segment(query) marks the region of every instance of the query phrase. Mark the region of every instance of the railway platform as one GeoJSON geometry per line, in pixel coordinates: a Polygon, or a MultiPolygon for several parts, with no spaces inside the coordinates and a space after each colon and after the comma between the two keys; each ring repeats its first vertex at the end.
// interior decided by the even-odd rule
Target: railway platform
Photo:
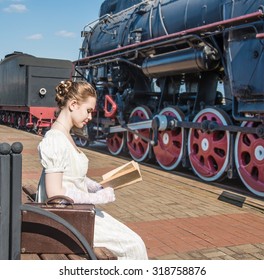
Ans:
{"type": "MultiPolygon", "coordinates": [[[[116,190],[116,202],[105,205],[99,205],[99,208],[103,209],[138,233],[144,241],[148,251],[149,259],[157,260],[264,260],[264,199],[255,197],[244,190],[242,184],[237,188],[221,188],[214,184],[203,183],[199,180],[164,171],[157,167],[148,165],[140,164],[141,171],[143,180],[135,184],[116,190]]],[[[37,146],[41,139],[41,136],[12,128],[0,125],[0,141],[10,143],[18,141],[22,143],[24,147],[22,154],[22,184],[36,187],[41,173],[41,167],[38,155],[37,146]]],[[[105,152],[82,148],[83,152],[87,155],[90,161],[88,175],[93,179],[101,181],[101,175],[129,161],[128,159],[114,157],[105,152]]],[[[233,184],[238,184],[235,180],[233,184]]]]}

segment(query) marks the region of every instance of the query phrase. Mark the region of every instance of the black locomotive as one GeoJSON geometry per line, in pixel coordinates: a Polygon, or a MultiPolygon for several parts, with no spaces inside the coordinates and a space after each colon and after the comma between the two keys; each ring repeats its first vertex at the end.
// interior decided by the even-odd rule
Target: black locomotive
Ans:
{"type": "Polygon", "coordinates": [[[102,3],[99,19],[88,25],[82,30],[83,42],[79,60],[74,62],[76,71],[96,87],[99,96],[94,123],[86,128],[89,139],[105,139],[109,150],[114,156],[127,149],[132,158],[139,162],[154,158],[163,169],[172,170],[181,167],[190,167],[202,179],[209,182],[222,179],[225,175],[233,179],[237,174],[248,189],[258,196],[264,196],[264,81],[263,77],[264,57],[263,51],[264,37],[264,0],[156,0],[136,1],[106,0],[102,3]]]}
{"type": "Polygon", "coordinates": [[[36,57],[31,55],[19,52],[15,52],[6,56],[0,63],[0,119],[2,123],[19,128],[23,128],[29,130],[33,130],[41,135],[45,129],[49,129],[55,118],[54,114],[56,109],[55,94],[55,87],[61,80],[70,79],[73,66],[72,62],[68,60],[53,59],[36,57]]]}

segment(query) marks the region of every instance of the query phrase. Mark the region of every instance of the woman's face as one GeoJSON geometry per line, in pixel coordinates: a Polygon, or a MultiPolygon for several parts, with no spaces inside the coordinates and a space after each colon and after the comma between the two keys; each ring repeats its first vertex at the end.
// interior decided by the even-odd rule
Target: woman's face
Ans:
{"type": "Polygon", "coordinates": [[[89,122],[92,118],[92,112],[94,111],[96,104],[96,98],[94,97],[88,97],[84,102],[78,103],[72,108],[72,117],[73,125],[79,128],[81,128],[89,122]]]}

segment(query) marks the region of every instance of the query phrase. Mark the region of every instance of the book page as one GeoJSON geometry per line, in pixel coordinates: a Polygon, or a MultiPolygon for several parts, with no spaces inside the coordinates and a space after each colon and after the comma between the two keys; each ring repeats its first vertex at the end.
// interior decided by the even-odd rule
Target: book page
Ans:
{"type": "Polygon", "coordinates": [[[141,181],[142,179],[138,163],[131,161],[107,173],[102,176],[103,180],[99,183],[104,187],[111,187],[115,189],[123,187],[141,181]]]}

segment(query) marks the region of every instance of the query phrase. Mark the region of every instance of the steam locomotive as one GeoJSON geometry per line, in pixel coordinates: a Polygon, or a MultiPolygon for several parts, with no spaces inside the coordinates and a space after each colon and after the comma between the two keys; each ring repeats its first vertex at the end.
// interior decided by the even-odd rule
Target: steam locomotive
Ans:
{"type": "Polygon", "coordinates": [[[234,0],[126,0],[105,0],[101,6],[98,20],[86,25],[82,32],[83,42],[78,60],[74,62],[76,73],[93,84],[98,91],[98,101],[93,123],[85,127],[86,140],[105,139],[109,150],[114,156],[127,150],[134,160],[140,162],[153,158],[164,169],[168,171],[180,168],[191,168],[195,174],[205,181],[209,182],[220,180],[224,177],[233,178],[239,176],[246,187],[257,196],[264,197],[264,81],[263,76],[264,56],[263,52],[264,42],[264,0],[234,0]]]}
{"type": "Polygon", "coordinates": [[[16,52],[7,55],[0,63],[0,121],[5,124],[21,129],[25,129],[29,131],[34,131],[39,134],[43,134],[44,130],[49,129],[55,118],[54,114],[56,109],[55,94],[55,88],[61,80],[69,79],[72,73],[73,65],[71,61],[67,60],[52,59],[35,57],[31,55],[20,52],[16,52]]]}

